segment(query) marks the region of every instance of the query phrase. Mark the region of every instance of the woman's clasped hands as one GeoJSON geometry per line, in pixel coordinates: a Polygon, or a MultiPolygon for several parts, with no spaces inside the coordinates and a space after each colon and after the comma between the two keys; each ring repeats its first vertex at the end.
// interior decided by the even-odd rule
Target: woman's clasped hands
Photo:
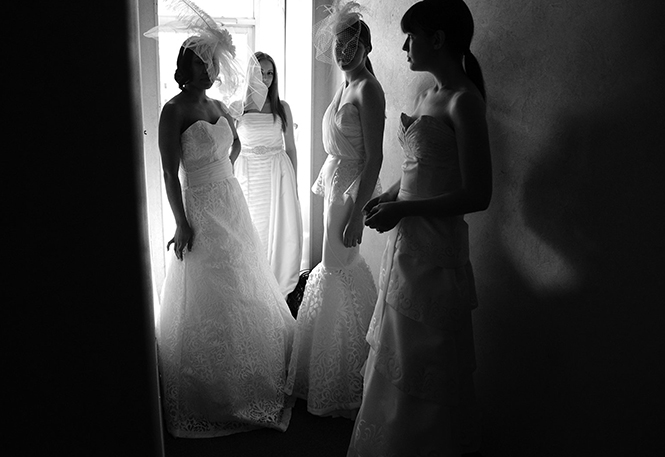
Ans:
{"type": "Polygon", "coordinates": [[[399,222],[403,216],[399,203],[394,200],[387,192],[379,196],[369,200],[363,208],[363,212],[365,216],[365,225],[381,233],[388,231],[395,227],[399,222]]]}

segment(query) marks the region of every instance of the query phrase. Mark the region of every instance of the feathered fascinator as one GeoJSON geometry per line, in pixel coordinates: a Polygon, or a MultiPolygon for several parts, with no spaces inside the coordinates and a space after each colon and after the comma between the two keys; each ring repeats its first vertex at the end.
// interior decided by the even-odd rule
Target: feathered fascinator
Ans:
{"type": "Polygon", "coordinates": [[[322,62],[331,64],[339,60],[343,64],[351,61],[355,55],[361,30],[360,22],[364,8],[358,2],[337,0],[330,6],[325,6],[329,15],[314,26],[314,34],[313,43],[316,50],[316,59],[322,62]]]}
{"type": "Polygon", "coordinates": [[[234,99],[253,98],[255,103],[262,107],[268,90],[262,83],[257,85],[257,80],[261,81],[260,65],[252,60],[249,51],[248,56],[249,65],[246,70],[242,69],[236,57],[236,49],[229,31],[224,28],[222,24],[217,22],[192,0],[167,0],[168,7],[178,14],[176,20],[153,28],[144,33],[146,37],[158,39],[160,33],[169,32],[184,33],[190,36],[182,44],[182,49],[191,49],[205,64],[207,73],[211,81],[215,82],[224,102],[229,106],[234,99]]]}

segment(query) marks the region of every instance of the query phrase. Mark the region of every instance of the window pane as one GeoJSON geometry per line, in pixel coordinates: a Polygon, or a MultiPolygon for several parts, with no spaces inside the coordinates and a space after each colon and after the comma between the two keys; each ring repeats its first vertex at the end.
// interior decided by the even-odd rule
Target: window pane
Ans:
{"type": "MultiPolygon", "coordinates": [[[[160,68],[160,97],[162,105],[167,101],[180,92],[173,76],[176,66],[177,55],[181,45],[187,37],[188,33],[162,32],[158,41],[160,68]]],[[[234,0],[230,1],[214,0],[194,0],[194,3],[215,19],[223,18],[254,19],[254,0],[234,0]]],[[[253,49],[254,43],[253,25],[238,25],[233,21],[229,21],[223,25],[232,35],[233,42],[238,50],[253,49]]],[[[179,7],[174,8],[170,7],[172,0],[158,0],[158,10],[159,24],[167,23],[175,19],[177,11],[182,11],[179,7]]],[[[244,52],[238,52],[237,58],[243,69],[246,64],[247,57],[244,52]]],[[[207,94],[214,98],[218,98],[219,94],[213,87],[207,94]]]]}
{"type": "MultiPolygon", "coordinates": [[[[196,4],[212,17],[217,18],[223,17],[250,18],[254,18],[254,0],[235,0],[231,1],[209,0],[195,0],[196,4]]],[[[158,9],[160,16],[172,16],[176,15],[175,11],[168,6],[168,0],[159,0],[158,9]]]]}
{"type": "MultiPolygon", "coordinates": [[[[161,34],[158,42],[159,49],[160,83],[161,81],[160,94],[162,107],[169,100],[180,92],[180,90],[173,76],[176,68],[177,56],[181,45],[189,35],[181,33],[170,32],[161,34]]],[[[247,27],[227,27],[232,37],[233,43],[240,49],[251,49],[251,37],[250,33],[251,28],[247,27]]],[[[238,61],[243,69],[247,64],[247,56],[239,52],[237,56],[238,61]]],[[[207,95],[213,98],[219,98],[219,94],[214,87],[207,91],[207,95]]]]}

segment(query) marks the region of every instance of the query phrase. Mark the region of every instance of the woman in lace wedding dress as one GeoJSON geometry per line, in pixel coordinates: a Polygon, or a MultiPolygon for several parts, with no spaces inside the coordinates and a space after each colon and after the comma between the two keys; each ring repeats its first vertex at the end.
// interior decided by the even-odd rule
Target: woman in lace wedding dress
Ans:
{"type": "Polygon", "coordinates": [[[165,105],[160,118],[159,139],[167,194],[177,225],[176,234],[167,247],[174,244],[175,256],[171,257],[161,295],[160,315],[157,333],[163,390],[163,408],[168,430],[173,436],[194,438],[218,436],[264,427],[285,431],[290,419],[290,405],[284,390],[286,371],[295,323],[264,255],[240,187],[233,174],[232,163],[240,148],[232,118],[222,103],[205,95],[215,77],[209,70],[224,67],[214,54],[214,66],[203,60],[211,46],[219,53],[219,43],[209,37],[194,37],[186,40],[179,55],[176,79],[183,90],[165,105]]]}
{"type": "Polygon", "coordinates": [[[367,56],[371,46],[368,26],[356,17],[353,32],[356,36],[357,51],[353,55],[339,56],[339,64],[345,75],[345,81],[338,91],[323,117],[323,143],[328,156],[312,189],[314,193],[324,196],[324,228],[322,262],[313,269],[309,276],[297,317],[297,328],[287,382],[287,391],[307,400],[308,411],[313,414],[339,416],[353,418],[360,405],[362,393],[362,380],[361,371],[369,349],[365,336],[377,297],[375,283],[368,266],[359,251],[363,228],[362,206],[374,195],[379,193],[378,175],[382,160],[382,143],[385,104],[383,90],[371,71],[367,56]]]}
{"type": "Polygon", "coordinates": [[[473,380],[475,361],[471,312],[477,305],[473,273],[469,258],[468,228],[463,214],[485,210],[491,198],[492,178],[490,151],[485,116],[485,91],[480,67],[469,49],[473,28],[471,14],[462,0],[439,0],[416,3],[402,18],[402,30],[408,34],[404,46],[412,71],[427,71],[434,76],[435,86],[418,95],[412,115],[402,114],[397,134],[405,156],[401,179],[386,192],[368,203],[366,225],[379,231],[391,230],[382,261],[378,300],[367,337],[371,347],[364,376],[364,394],[348,453],[348,457],[399,457],[407,455],[452,456],[476,452],[479,446],[473,380]]]}
{"type": "Polygon", "coordinates": [[[292,292],[298,283],[301,262],[303,237],[302,218],[296,183],[297,157],[294,136],[294,126],[289,104],[279,99],[277,75],[273,59],[267,54],[258,51],[255,56],[261,66],[263,82],[268,88],[267,98],[263,106],[247,108],[237,122],[237,129],[242,145],[240,154],[234,165],[234,171],[245,196],[253,222],[258,232],[273,272],[285,298],[292,292]]]}

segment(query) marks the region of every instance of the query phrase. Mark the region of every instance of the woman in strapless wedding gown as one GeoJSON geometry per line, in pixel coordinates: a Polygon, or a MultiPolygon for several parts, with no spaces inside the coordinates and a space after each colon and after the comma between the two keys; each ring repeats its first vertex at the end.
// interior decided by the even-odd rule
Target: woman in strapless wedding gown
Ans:
{"type": "Polygon", "coordinates": [[[212,83],[201,66],[202,60],[189,49],[182,48],[178,66],[183,80],[182,92],[165,105],[160,120],[160,147],[169,199],[178,227],[173,241],[176,256],[171,256],[162,290],[157,334],[163,391],[163,410],[169,432],[177,437],[213,437],[264,427],[285,431],[290,420],[290,403],[283,390],[295,322],[265,258],[240,187],[233,173],[229,150],[237,154],[239,146],[231,118],[223,104],[206,96],[205,91],[212,83]]]}
{"type": "Polygon", "coordinates": [[[313,193],[324,197],[322,261],[310,272],[297,318],[297,328],[287,382],[287,392],[307,400],[307,408],[310,413],[322,416],[340,416],[353,419],[360,405],[362,396],[362,368],[370,348],[365,338],[377,297],[377,292],[373,276],[360,251],[363,228],[362,208],[369,199],[380,192],[378,176],[382,160],[382,143],[385,101],[382,87],[373,74],[367,56],[371,49],[369,27],[353,15],[356,33],[351,34],[351,41],[338,49],[351,49],[355,37],[357,48],[356,53],[339,60],[346,80],[339,89],[324,115],[322,124],[324,149],[328,155],[312,188],[313,193]]]}
{"type": "Polygon", "coordinates": [[[297,192],[296,177],[297,156],[294,135],[294,125],[289,104],[279,99],[277,75],[273,59],[267,54],[258,51],[255,55],[260,65],[263,83],[269,88],[265,104],[246,111],[237,119],[237,129],[242,145],[240,154],[234,165],[234,171],[242,189],[254,224],[258,232],[272,270],[286,298],[298,284],[302,254],[303,232],[301,210],[297,192]]]}
{"type": "Polygon", "coordinates": [[[404,46],[412,71],[428,71],[434,78],[434,86],[417,95],[412,115],[401,114],[397,135],[404,154],[401,178],[384,193],[368,202],[366,224],[380,232],[390,231],[382,261],[379,282],[379,296],[367,336],[371,347],[365,368],[363,398],[348,451],[347,457],[455,456],[476,453],[480,444],[473,378],[476,363],[471,312],[477,305],[473,271],[469,256],[469,236],[464,214],[486,210],[492,194],[491,158],[485,115],[485,91],[479,65],[469,50],[473,27],[471,14],[462,0],[445,0],[436,2],[418,2],[402,18],[402,29],[406,36],[404,46]]]}

